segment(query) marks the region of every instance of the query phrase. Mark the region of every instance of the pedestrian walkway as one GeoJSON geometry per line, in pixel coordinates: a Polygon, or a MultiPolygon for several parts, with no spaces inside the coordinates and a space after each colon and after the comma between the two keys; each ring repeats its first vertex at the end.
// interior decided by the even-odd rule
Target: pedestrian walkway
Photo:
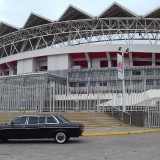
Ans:
{"type": "Polygon", "coordinates": [[[84,137],[97,136],[105,136],[120,135],[134,134],[138,134],[149,133],[160,132],[160,128],[152,128],[136,127],[122,127],[118,128],[101,128],[97,129],[99,128],[95,129],[86,129],[83,135],[84,137]]]}

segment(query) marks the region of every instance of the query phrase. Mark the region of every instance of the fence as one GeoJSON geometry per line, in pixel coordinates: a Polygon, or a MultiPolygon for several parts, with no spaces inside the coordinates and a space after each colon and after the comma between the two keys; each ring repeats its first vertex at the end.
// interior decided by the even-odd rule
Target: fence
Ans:
{"type": "MultiPolygon", "coordinates": [[[[92,87],[69,87],[65,85],[60,84],[56,86],[54,82],[52,82],[48,84],[27,85],[23,86],[15,85],[14,86],[8,85],[0,85],[0,111],[34,111],[45,112],[68,111],[88,111],[109,112],[123,112],[122,97],[122,93],[119,87],[102,87],[98,86],[92,87]]],[[[139,112],[139,111],[144,112],[148,114],[148,127],[160,127],[160,98],[156,99],[152,98],[153,99],[148,99],[145,89],[145,84],[141,84],[135,86],[133,85],[125,91],[125,101],[126,109],[125,113],[134,111],[139,112]]]]}
{"type": "MultiPolygon", "coordinates": [[[[65,85],[60,84],[56,86],[54,82],[50,82],[52,83],[46,84],[46,83],[34,85],[27,85],[23,86],[15,85],[14,86],[8,85],[0,85],[0,111],[15,111],[20,110],[31,111],[36,110],[41,112],[46,111],[54,112],[55,111],[71,111],[75,110],[79,111],[83,110],[88,111],[97,111],[101,112],[114,110],[114,107],[117,107],[122,110],[122,91],[119,86],[111,87],[103,87],[99,86],[89,87],[69,87],[65,85]]],[[[146,100],[145,88],[143,84],[139,84],[141,85],[131,86],[126,90],[125,97],[126,111],[134,111],[145,110],[145,106],[139,104],[146,100]]]]}

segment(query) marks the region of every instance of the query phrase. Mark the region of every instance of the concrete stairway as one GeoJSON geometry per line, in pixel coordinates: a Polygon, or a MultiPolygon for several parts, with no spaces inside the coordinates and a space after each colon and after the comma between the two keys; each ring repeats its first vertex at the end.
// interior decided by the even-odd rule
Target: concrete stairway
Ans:
{"type": "MultiPolygon", "coordinates": [[[[118,120],[113,117],[112,117],[106,113],[96,112],[56,112],[56,114],[60,114],[67,118],[69,120],[75,122],[82,122],[85,126],[86,129],[99,128],[108,128],[119,127],[123,126],[123,124],[122,122],[118,120]]],[[[55,113],[51,113],[29,112],[0,112],[0,124],[7,123],[9,122],[16,117],[16,116],[25,114],[25,115],[42,114],[53,114],[55,113]]]]}
{"type": "Polygon", "coordinates": [[[123,123],[122,122],[118,120],[113,117],[112,117],[106,113],[96,112],[77,112],[71,113],[68,112],[64,113],[59,113],[61,114],[65,116],[65,117],[71,121],[76,122],[81,122],[86,126],[84,127],[88,129],[97,128],[108,128],[119,127],[123,126],[123,123]]]}

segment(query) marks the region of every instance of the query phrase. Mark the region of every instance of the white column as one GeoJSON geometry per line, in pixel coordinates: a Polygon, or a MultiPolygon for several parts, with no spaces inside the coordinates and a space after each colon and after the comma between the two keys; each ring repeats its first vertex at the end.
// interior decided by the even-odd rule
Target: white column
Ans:
{"type": "Polygon", "coordinates": [[[152,53],[152,66],[155,66],[156,64],[156,57],[155,53],[152,53]]]}
{"type": "Polygon", "coordinates": [[[92,67],[91,60],[88,54],[89,53],[85,53],[86,58],[88,63],[88,68],[91,68],[92,67]]]}
{"type": "Polygon", "coordinates": [[[108,67],[112,67],[112,63],[110,53],[108,52],[106,52],[106,56],[108,61],[108,67]]]}
{"type": "Polygon", "coordinates": [[[132,52],[129,52],[129,59],[130,67],[134,66],[133,65],[133,61],[132,52]]]}

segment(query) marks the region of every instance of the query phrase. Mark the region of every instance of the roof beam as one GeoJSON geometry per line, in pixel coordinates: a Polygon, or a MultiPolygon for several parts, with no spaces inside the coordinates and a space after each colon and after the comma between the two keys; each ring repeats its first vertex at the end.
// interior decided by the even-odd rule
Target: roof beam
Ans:
{"type": "Polygon", "coordinates": [[[6,64],[11,72],[11,75],[15,75],[16,73],[16,68],[11,64],[13,63],[6,63],[6,64]]]}
{"type": "Polygon", "coordinates": [[[27,45],[28,41],[29,40],[25,40],[23,43],[22,47],[21,48],[20,53],[24,51],[27,45]]]}

